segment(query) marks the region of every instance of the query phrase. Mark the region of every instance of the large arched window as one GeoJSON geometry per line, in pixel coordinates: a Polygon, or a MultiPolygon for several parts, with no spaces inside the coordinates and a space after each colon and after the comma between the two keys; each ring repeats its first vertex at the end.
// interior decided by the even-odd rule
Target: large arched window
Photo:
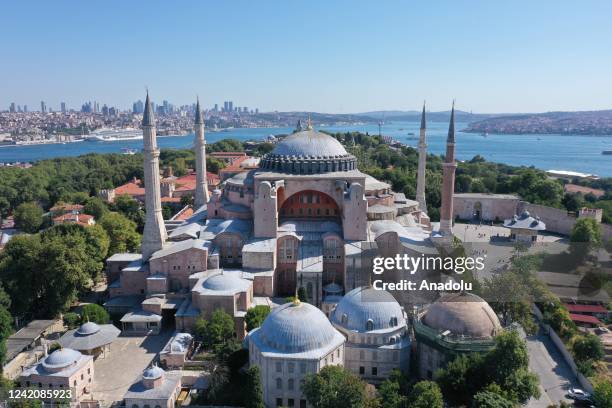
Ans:
{"type": "Polygon", "coordinates": [[[280,390],[282,389],[282,380],[281,378],[277,378],[276,381],[276,388],[280,390]]]}
{"type": "Polygon", "coordinates": [[[340,210],[335,200],[328,195],[318,191],[310,190],[306,190],[294,194],[286,199],[282,204],[279,213],[281,217],[290,217],[294,216],[303,217],[320,217],[325,216],[332,217],[336,217],[340,215],[340,210]]]}

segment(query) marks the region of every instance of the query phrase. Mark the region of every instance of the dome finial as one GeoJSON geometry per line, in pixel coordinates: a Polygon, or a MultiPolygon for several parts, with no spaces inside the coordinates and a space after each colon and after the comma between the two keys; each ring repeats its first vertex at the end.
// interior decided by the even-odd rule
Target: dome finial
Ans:
{"type": "Polygon", "coordinates": [[[293,304],[294,306],[298,306],[302,303],[301,302],[298,295],[298,288],[296,284],[295,295],[293,300],[293,304]]]}

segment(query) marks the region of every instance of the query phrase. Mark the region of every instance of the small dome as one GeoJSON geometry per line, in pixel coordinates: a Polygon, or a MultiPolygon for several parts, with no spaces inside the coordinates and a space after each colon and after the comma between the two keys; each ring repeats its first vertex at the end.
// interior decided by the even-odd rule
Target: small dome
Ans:
{"type": "Polygon", "coordinates": [[[150,380],[154,380],[160,378],[164,375],[165,371],[161,368],[157,366],[153,366],[153,367],[148,368],[144,371],[143,375],[143,379],[150,380]]]}
{"type": "Polygon", "coordinates": [[[44,368],[50,370],[58,370],[69,366],[77,362],[81,358],[81,353],[75,350],[67,348],[62,348],[55,351],[45,358],[42,363],[44,368]]]}
{"type": "Polygon", "coordinates": [[[343,289],[342,288],[340,285],[334,282],[331,283],[323,287],[323,289],[326,293],[331,294],[336,294],[341,293],[343,289]]]}
{"type": "Polygon", "coordinates": [[[397,328],[406,325],[403,310],[397,301],[389,292],[375,289],[370,287],[362,287],[354,289],[345,295],[338,304],[331,316],[332,322],[348,330],[360,332],[397,328]]]}
{"type": "Polygon", "coordinates": [[[213,291],[222,292],[238,292],[247,290],[250,285],[250,281],[241,277],[239,273],[224,272],[210,277],[203,282],[203,288],[213,291]]]}
{"type": "Polygon", "coordinates": [[[89,335],[97,333],[100,329],[99,325],[93,322],[86,322],[79,327],[76,332],[81,335],[89,335]]]}
{"type": "Polygon", "coordinates": [[[170,351],[180,353],[185,352],[188,348],[192,340],[192,336],[187,333],[178,333],[173,340],[170,346],[170,351]]]}
{"type": "Polygon", "coordinates": [[[337,338],[338,333],[321,310],[310,304],[303,302],[297,304],[293,303],[287,303],[272,310],[263,323],[259,330],[263,343],[279,352],[290,353],[296,353],[308,351],[328,346],[337,338]]]}
{"type": "Polygon", "coordinates": [[[496,336],[502,330],[501,325],[497,316],[488,303],[476,295],[464,292],[447,294],[439,299],[429,307],[422,318],[422,322],[427,326],[442,331],[449,331],[451,336],[462,336],[474,338],[490,338],[496,336]]]}

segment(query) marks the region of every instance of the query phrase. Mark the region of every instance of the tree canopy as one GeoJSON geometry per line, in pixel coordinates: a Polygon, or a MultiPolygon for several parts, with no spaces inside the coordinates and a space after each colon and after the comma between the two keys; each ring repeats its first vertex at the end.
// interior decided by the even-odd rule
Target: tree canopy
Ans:
{"type": "Polygon", "coordinates": [[[263,322],[267,316],[270,312],[270,307],[266,305],[258,305],[249,309],[248,308],[245,318],[247,329],[247,331],[251,331],[255,328],[260,327],[263,322]]]}
{"type": "Polygon", "coordinates": [[[306,397],[308,402],[315,408],[331,408],[344,407],[363,408],[367,406],[368,400],[366,390],[366,384],[359,378],[343,367],[339,366],[327,365],[319,373],[305,375],[303,382],[303,393],[306,397]]]}
{"type": "Polygon", "coordinates": [[[43,223],[43,210],[35,202],[27,202],[19,205],[14,212],[14,221],[17,228],[29,233],[34,233],[39,230],[43,223]]]}

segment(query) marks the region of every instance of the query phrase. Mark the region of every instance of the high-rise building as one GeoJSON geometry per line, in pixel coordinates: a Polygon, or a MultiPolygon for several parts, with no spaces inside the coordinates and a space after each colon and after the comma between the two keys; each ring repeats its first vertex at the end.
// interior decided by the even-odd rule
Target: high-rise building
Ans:
{"type": "Polygon", "coordinates": [[[228,112],[229,110],[229,103],[228,101],[224,101],[223,112],[228,112]]]}
{"type": "Polygon", "coordinates": [[[41,113],[46,113],[47,110],[46,105],[44,101],[41,101],[40,105],[41,107],[41,113]]]}
{"type": "Polygon", "coordinates": [[[10,113],[15,113],[16,109],[15,104],[13,101],[10,105],[9,110],[10,113]]]}
{"type": "Polygon", "coordinates": [[[233,112],[234,111],[233,102],[234,101],[228,101],[228,108],[229,112],[233,112]]]}
{"type": "Polygon", "coordinates": [[[215,103],[214,106],[213,110],[214,112],[218,112],[218,104],[215,103]]]}
{"type": "Polygon", "coordinates": [[[25,105],[23,107],[23,112],[26,113],[28,112],[28,107],[29,106],[25,105]]]}
{"type": "Polygon", "coordinates": [[[109,109],[107,105],[105,103],[102,108],[102,112],[103,116],[108,116],[109,114],[109,109]]]}
{"type": "Polygon", "coordinates": [[[66,104],[65,102],[61,102],[60,107],[61,105],[61,112],[64,113],[66,112],[66,104]]]}
{"type": "Polygon", "coordinates": [[[136,114],[140,114],[144,112],[144,105],[142,101],[140,100],[137,101],[133,103],[133,113],[136,114]]]}

